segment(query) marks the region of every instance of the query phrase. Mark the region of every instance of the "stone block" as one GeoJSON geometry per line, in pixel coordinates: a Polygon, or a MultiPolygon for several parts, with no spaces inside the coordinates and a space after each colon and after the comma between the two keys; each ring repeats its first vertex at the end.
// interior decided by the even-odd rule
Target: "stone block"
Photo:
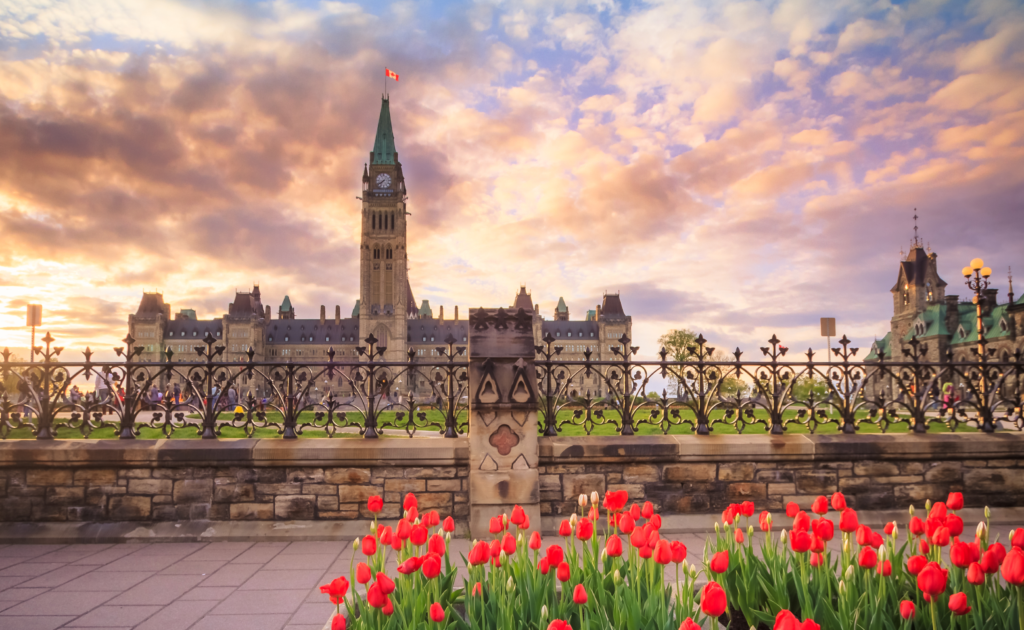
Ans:
{"type": "Polygon", "coordinates": [[[560,495],[561,491],[561,478],[559,475],[539,474],[539,483],[541,491],[557,491],[560,495]]]}
{"type": "Polygon", "coordinates": [[[658,466],[650,464],[637,464],[633,465],[627,465],[622,471],[622,480],[628,483],[648,483],[652,482],[656,483],[661,481],[661,471],[658,466]]]}
{"type": "Polygon", "coordinates": [[[85,495],[85,487],[48,487],[46,494],[46,502],[48,505],[61,506],[80,505],[84,503],[85,495]]]}
{"type": "Polygon", "coordinates": [[[230,519],[230,506],[227,504],[214,504],[209,506],[208,519],[216,521],[225,521],[230,519]]]}
{"type": "Polygon", "coordinates": [[[113,469],[79,469],[74,472],[74,481],[75,485],[112,485],[116,483],[117,479],[117,471],[113,469]]]}
{"type": "Polygon", "coordinates": [[[191,479],[213,479],[217,473],[217,469],[212,467],[193,467],[191,479]]]}
{"type": "Polygon", "coordinates": [[[663,472],[663,478],[665,481],[678,482],[712,482],[716,480],[716,472],[717,468],[715,464],[704,463],[686,464],[674,464],[665,466],[663,472]]]}
{"type": "Polygon", "coordinates": [[[151,520],[159,522],[183,520],[179,515],[177,511],[173,505],[161,505],[157,506],[153,506],[151,515],[149,520],[151,520]]]}
{"type": "Polygon", "coordinates": [[[420,511],[435,509],[446,508],[450,509],[453,501],[453,497],[452,493],[422,493],[417,495],[418,505],[420,511]]]}
{"type": "Polygon", "coordinates": [[[902,502],[910,502],[919,503],[930,499],[934,501],[944,500],[948,493],[949,489],[949,485],[929,484],[912,484],[906,485],[896,486],[893,490],[895,498],[902,502]]]}
{"type": "Polygon", "coordinates": [[[755,474],[754,481],[765,483],[793,483],[793,472],[789,470],[780,470],[776,469],[766,470],[761,470],[761,464],[758,464],[759,468],[755,474]]]}
{"type": "Polygon", "coordinates": [[[325,480],[325,471],[321,468],[298,468],[296,469],[287,469],[286,476],[286,482],[323,483],[325,480]]]}
{"type": "MultiPolygon", "coordinates": [[[[385,503],[381,511],[377,515],[378,519],[396,519],[402,516],[401,504],[393,503],[385,503]]],[[[358,504],[342,504],[339,509],[346,510],[357,509],[362,518],[371,519],[374,515],[368,510],[365,502],[358,504]]]]}
{"type": "Polygon", "coordinates": [[[642,484],[607,484],[607,492],[620,491],[627,491],[630,501],[635,500],[644,499],[646,496],[646,486],[642,484]]]}
{"type": "Polygon", "coordinates": [[[176,504],[193,503],[211,503],[213,496],[213,483],[212,478],[195,480],[191,479],[179,480],[174,482],[173,497],[176,504]]]}
{"type": "Polygon", "coordinates": [[[83,521],[90,522],[103,520],[105,515],[105,511],[102,507],[96,506],[69,506],[67,509],[67,519],[70,521],[83,521]]]}
{"type": "MultiPolygon", "coordinates": [[[[963,471],[963,486],[970,492],[989,494],[1007,494],[1024,492],[1024,477],[1019,470],[1007,469],[985,468],[987,469],[968,469],[963,471]]],[[[945,495],[941,496],[936,495],[931,497],[934,501],[945,500],[945,495]]]]}
{"type": "Polygon", "coordinates": [[[279,496],[275,498],[274,505],[274,517],[278,520],[311,520],[315,517],[316,497],[311,496],[294,495],[290,496],[279,496]]]}
{"type": "Polygon", "coordinates": [[[564,474],[562,480],[563,499],[567,501],[576,500],[580,494],[585,494],[589,496],[591,492],[596,491],[602,496],[605,494],[606,486],[605,478],[603,474],[564,474]]]}
{"type": "Polygon", "coordinates": [[[4,499],[0,499],[0,521],[27,521],[31,519],[32,509],[32,499],[25,497],[9,497],[4,499]]]}
{"type": "Polygon", "coordinates": [[[253,502],[256,498],[255,485],[251,483],[231,483],[229,484],[218,484],[214,486],[213,503],[219,503],[253,502]]]}
{"type": "Polygon", "coordinates": [[[110,519],[114,521],[123,520],[145,520],[149,518],[151,514],[151,500],[149,497],[133,496],[116,496],[110,498],[108,511],[110,519]]]}
{"type": "Polygon", "coordinates": [[[395,492],[403,495],[407,493],[415,493],[424,492],[426,488],[426,481],[421,479],[391,478],[385,480],[384,487],[385,492],[395,492]]]}
{"type": "Polygon", "coordinates": [[[961,481],[963,468],[961,463],[957,461],[940,462],[929,468],[925,473],[924,480],[929,483],[958,483],[961,481]]]}
{"type": "Polygon", "coordinates": [[[470,475],[470,489],[469,494],[474,505],[530,504],[539,502],[539,476],[537,470],[511,470],[492,473],[476,472],[470,475]]]}
{"type": "Polygon", "coordinates": [[[798,492],[804,494],[829,495],[837,490],[838,484],[838,473],[833,471],[800,470],[795,472],[794,479],[798,492]]]}
{"type": "Polygon", "coordinates": [[[136,469],[124,469],[118,470],[118,479],[139,479],[150,478],[154,475],[152,469],[144,468],[138,468],[136,469]]]}
{"type": "Polygon", "coordinates": [[[152,498],[154,505],[173,504],[173,500],[172,495],[154,495],[152,498]]]}
{"type": "Polygon", "coordinates": [[[855,462],[853,466],[853,473],[858,476],[877,477],[883,477],[896,476],[900,474],[899,466],[895,463],[891,462],[869,461],[855,462]]]}
{"type": "Polygon", "coordinates": [[[274,520],[274,515],[275,507],[274,503],[236,503],[229,506],[229,515],[231,520],[274,520]]]}
{"type": "Polygon", "coordinates": [[[235,481],[239,483],[255,483],[258,479],[259,475],[257,470],[252,468],[233,468],[231,470],[235,478],[235,481]]]}
{"type": "Polygon", "coordinates": [[[458,492],[462,490],[463,480],[457,479],[430,479],[426,481],[426,491],[431,492],[458,492]]]}
{"type": "Polygon", "coordinates": [[[26,477],[26,483],[30,486],[68,486],[72,485],[73,479],[73,474],[71,470],[67,469],[28,469],[26,477]]]}
{"type": "Polygon", "coordinates": [[[324,482],[329,484],[342,485],[364,485],[369,483],[371,478],[371,472],[369,469],[347,468],[330,468],[324,470],[324,482]]]}
{"type": "Polygon", "coordinates": [[[585,465],[555,464],[545,466],[544,472],[547,474],[577,474],[585,472],[585,465]]]}
{"type": "Polygon", "coordinates": [[[456,467],[411,467],[405,469],[403,475],[405,478],[416,479],[450,479],[456,477],[456,467]]]}
{"type": "Polygon", "coordinates": [[[329,484],[303,483],[302,486],[302,494],[309,495],[337,496],[338,490],[337,486],[329,484]]]}
{"type": "Polygon", "coordinates": [[[318,512],[322,513],[326,511],[338,511],[339,507],[339,499],[335,496],[318,496],[316,500],[318,512]]]}
{"type": "Polygon", "coordinates": [[[157,468],[153,470],[152,476],[159,479],[182,480],[193,478],[194,469],[190,467],[182,467],[180,468],[157,468]]]}
{"type": "Polygon", "coordinates": [[[718,481],[754,481],[755,464],[751,462],[734,462],[732,463],[723,463],[718,465],[718,481]]]}
{"type": "Polygon", "coordinates": [[[288,495],[296,495],[301,494],[302,484],[298,482],[292,483],[256,483],[255,488],[256,498],[261,501],[270,500],[277,496],[288,495]]]}
{"type": "Polygon", "coordinates": [[[983,468],[987,467],[988,462],[984,460],[965,460],[962,465],[967,468],[983,468]]]}
{"type": "Polygon", "coordinates": [[[160,479],[152,478],[150,479],[130,479],[128,485],[128,493],[132,495],[155,495],[160,494],[164,495],[171,494],[173,490],[173,481],[168,479],[160,479]]]}
{"type": "Polygon", "coordinates": [[[256,472],[256,482],[261,483],[284,483],[286,480],[286,469],[282,468],[259,468],[256,472]]]}
{"type": "Polygon", "coordinates": [[[899,463],[900,474],[909,475],[923,475],[927,467],[924,462],[916,461],[905,461],[899,463]]]}
{"type": "Polygon", "coordinates": [[[318,511],[318,518],[324,520],[354,520],[360,518],[360,514],[358,510],[340,510],[336,511],[318,511]]]}
{"type": "Polygon", "coordinates": [[[63,521],[67,521],[67,508],[64,506],[53,505],[41,503],[33,503],[31,517],[33,521],[48,522],[63,521]]]}
{"type": "Polygon", "coordinates": [[[364,503],[372,496],[379,496],[383,494],[383,489],[379,486],[363,486],[341,485],[338,489],[339,502],[344,503],[364,503]]]}
{"type": "Polygon", "coordinates": [[[186,506],[178,506],[179,509],[183,507],[188,508],[188,520],[209,520],[210,504],[190,504],[186,506]]]}
{"type": "Polygon", "coordinates": [[[796,494],[796,485],[793,483],[769,483],[767,486],[767,494],[770,496],[776,496],[796,494]]]}
{"type": "Polygon", "coordinates": [[[711,506],[710,498],[704,494],[685,494],[670,499],[666,498],[663,502],[664,508],[670,512],[683,513],[700,513],[709,511],[711,506]]]}
{"type": "Polygon", "coordinates": [[[767,495],[765,484],[754,483],[750,482],[735,482],[727,485],[725,494],[728,499],[733,502],[751,500],[755,501],[765,499],[767,495]]]}
{"type": "Polygon", "coordinates": [[[124,496],[128,490],[124,487],[116,486],[90,486],[86,488],[86,497],[85,501],[87,505],[101,506],[106,507],[108,497],[115,496],[124,496]]]}

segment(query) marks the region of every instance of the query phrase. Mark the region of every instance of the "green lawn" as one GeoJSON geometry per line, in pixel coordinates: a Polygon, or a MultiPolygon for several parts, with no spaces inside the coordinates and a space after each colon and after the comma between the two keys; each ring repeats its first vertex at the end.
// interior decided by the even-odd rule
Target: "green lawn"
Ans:
{"type": "MultiPolygon", "coordinates": [[[[314,413],[304,411],[299,418],[299,425],[305,428],[300,438],[328,438],[326,431],[316,427],[314,413]]],[[[717,422],[712,424],[712,435],[735,435],[738,431],[731,424],[717,422]]],[[[242,428],[221,426],[220,438],[242,438],[247,436],[242,428]]],[[[175,439],[198,439],[199,435],[194,427],[174,430],[171,437],[175,439]]],[[[91,433],[88,437],[92,439],[109,439],[117,437],[118,431],[114,428],[102,428],[91,433]]],[[[587,435],[584,427],[579,425],[565,424],[558,435],[569,436],[587,435]]],[[[165,437],[161,430],[142,426],[138,439],[160,439],[165,437]]],[[[590,435],[617,435],[617,429],[613,423],[594,427],[590,435]]],[[[256,429],[252,438],[274,438],[280,435],[275,427],[256,429]]],[[[664,433],[658,427],[642,424],[634,429],[637,435],[656,435],[664,433]]],[[[443,426],[443,414],[435,410],[426,410],[426,422],[443,426]]],[[[34,437],[27,427],[10,432],[7,439],[30,439],[34,437]]],[[[809,428],[796,422],[787,425],[785,433],[800,434],[809,434],[809,428]]],[[[58,431],[58,439],[71,439],[84,437],[77,430],[63,428],[58,431]]],[[[838,433],[837,425],[831,424],[817,427],[815,434],[830,435],[838,433]]],[[[395,412],[383,412],[377,423],[395,425],[395,412]]],[[[677,435],[694,433],[688,425],[670,427],[669,434],[677,435]]],[[[881,428],[866,422],[860,425],[859,433],[881,433],[881,428]]],[[[766,434],[766,428],[760,424],[745,427],[744,434],[766,434]]],[[[905,433],[909,427],[906,423],[890,425],[888,433],[905,433]]],[[[436,435],[438,430],[435,426],[417,430],[417,435],[424,436],[436,435]]],[[[932,433],[948,432],[946,425],[934,422],[928,431],[932,433]]],[[[359,433],[337,431],[334,438],[359,438],[359,433]]],[[[267,421],[282,423],[282,416],[276,412],[267,412],[267,421]]],[[[558,416],[559,422],[571,420],[573,411],[562,410],[558,416]]],[[[977,432],[975,428],[959,425],[956,430],[960,432],[977,432]]],[[[693,413],[681,410],[680,415],[683,419],[694,419],[693,413]]],[[[607,419],[618,419],[618,414],[613,411],[604,411],[607,419]]],[[[768,413],[759,410],[754,417],[768,419],[768,413]]],[[[348,419],[352,422],[360,422],[356,414],[349,414],[348,419]]],[[[198,415],[187,416],[188,421],[198,423],[198,415]]],[[[784,416],[788,420],[796,417],[796,412],[789,412],[784,416]]],[[[723,417],[724,413],[718,412],[711,417],[716,420],[723,417]]],[[[649,411],[638,414],[639,418],[649,418],[649,411]]],[[[232,418],[231,414],[222,414],[221,418],[226,421],[232,418]]],[[[390,431],[389,436],[404,437],[404,433],[397,434],[390,431]]],[[[398,427],[404,427],[408,420],[406,416],[398,427]]],[[[464,423],[466,417],[464,412],[460,417],[460,423],[464,423]]],[[[394,426],[386,427],[393,430],[394,426]]]]}

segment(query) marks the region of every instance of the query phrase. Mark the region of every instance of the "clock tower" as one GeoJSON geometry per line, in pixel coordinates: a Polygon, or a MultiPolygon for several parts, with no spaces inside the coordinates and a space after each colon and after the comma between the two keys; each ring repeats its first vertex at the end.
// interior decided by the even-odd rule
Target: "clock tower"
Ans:
{"type": "Polygon", "coordinates": [[[388,361],[405,361],[407,345],[407,320],[409,309],[416,307],[411,302],[411,289],[409,285],[406,243],[406,191],[404,178],[395,145],[388,100],[385,95],[382,100],[375,140],[368,167],[364,166],[362,185],[362,219],[360,261],[360,297],[359,314],[360,340],[372,334],[387,351],[384,358],[388,361]]]}

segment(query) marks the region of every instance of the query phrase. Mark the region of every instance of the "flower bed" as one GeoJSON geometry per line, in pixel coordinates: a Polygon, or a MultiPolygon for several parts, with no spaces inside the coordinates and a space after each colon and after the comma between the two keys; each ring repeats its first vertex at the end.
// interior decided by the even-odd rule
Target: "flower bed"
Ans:
{"type": "MultiPolygon", "coordinates": [[[[406,495],[403,516],[394,528],[373,522],[370,534],[357,542],[349,573],[320,588],[337,606],[333,630],[429,629],[630,630],[696,630],[701,627],[771,628],[775,630],[974,629],[1024,630],[1024,527],[1011,533],[1010,548],[988,537],[988,517],[977,526],[973,542],[961,540],[965,525],[957,513],[964,505],[960,493],[950,493],[947,501],[925,506],[925,519],[911,513],[905,528],[889,522],[881,533],[861,524],[841,493],[816,499],[812,507],[813,518],[791,502],[786,508],[790,529],[778,531],[772,515],[748,502],[728,507],[705,546],[699,566],[687,563],[688,550],[682,543],[661,538],[661,519],[650,504],[627,506],[625,491],[579,498],[579,512],[561,523],[558,541],[546,545],[521,508],[490,519],[491,540],[474,542],[468,557],[460,559],[470,578],[456,585],[457,568],[447,549],[455,525],[449,517],[442,522],[435,511],[419,514],[415,495],[406,495]],[[384,571],[388,554],[397,554],[397,576],[388,576],[384,571]],[[838,535],[843,548],[834,554],[826,545],[838,535]],[[352,581],[367,586],[364,596],[349,588],[352,581]],[[754,544],[754,520],[763,536],[754,544]],[[697,591],[694,584],[703,576],[707,583],[697,591]]],[[[376,515],[381,509],[380,497],[371,497],[367,508],[376,515]]]]}

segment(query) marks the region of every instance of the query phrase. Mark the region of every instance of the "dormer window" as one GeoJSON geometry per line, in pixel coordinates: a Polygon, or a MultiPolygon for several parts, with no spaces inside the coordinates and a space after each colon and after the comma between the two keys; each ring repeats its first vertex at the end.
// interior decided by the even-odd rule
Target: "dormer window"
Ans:
{"type": "Polygon", "coordinates": [[[289,337],[287,334],[284,338],[284,341],[287,342],[289,341],[289,337]]]}
{"type": "Polygon", "coordinates": [[[197,331],[194,330],[192,333],[192,336],[195,337],[197,336],[197,331]]]}
{"type": "Polygon", "coordinates": [[[1005,318],[1001,319],[1000,318],[999,327],[1002,332],[1007,332],[1009,328],[1008,324],[1005,318]]]}
{"type": "Polygon", "coordinates": [[[560,337],[560,331],[556,331],[556,337],[560,337]]]}
{"type": "Polygon", "coordinates": [[[961,338],[966,338],[966,332],[963,326],[964,325],[959,325],[957,331],[957,335],[961,338]]]}
{"type": "Polygon", "coordinates": [[[186,335],[185,331],[181,331],[181,337],[185,337],[186,335]]]}
{"type": "Polygon", "coordinates": [[[267,341],[269,342],[273,342],[273,336],[268,336],[267,341]]]}
{"type": "Polygon", "coordinates": [[[325,337],[325,342],[330,342],[330,337],[329,335],[325,337]]]}

